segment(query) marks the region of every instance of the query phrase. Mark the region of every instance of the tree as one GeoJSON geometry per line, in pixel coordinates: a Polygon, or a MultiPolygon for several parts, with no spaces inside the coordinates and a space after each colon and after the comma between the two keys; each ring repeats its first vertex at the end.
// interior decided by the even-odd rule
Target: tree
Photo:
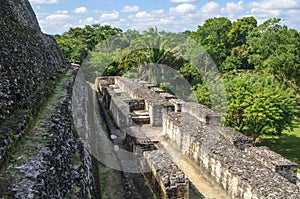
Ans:
{"type": "Polygon", "coordinates": [[[228,34],[229,43],[231,50],[230,57],[229,55],[226,59],[222,64],[222,70],[243,69],[253,69],[253,67],[248,61],[249,54],[248,51],[248,46],[246,43],[248,35],[257,27],[257,22],[255,18],[253,17],[245,17],[240,19],[239,19],[235,22],[232,23],[232,25],[231,29],[228,34]]]}
{"type": "Polygon", "coordinates": [[[197,40],[201,43],[208,52],[214,61],[218,68],[220,68],[222,63],[226,60],[226,57],[230,55],[230,48],[229,37],[228,35],[231,29],[232,24],[230,20],[226,18],[222,17],[218,18],[215,18],[207,19],[202,26],[198,26],[198,28],[196,32],[190,34],[191,37],[197,40]]]}
{"type": "Polygon", "coordinates": [[[228,34],[229,41],[232,48],[246,44],[246,40],[248,35],[257,27],[257,21],[254,17],[250,16],[252,17],[246,17],[239,19],[235,22],[232,23],[232,26],[228,34]]]}
{"type": "Polygon", "coordinates": [[[299,90],[300,82],[299,75],[300,77],[300,36],[299,32],[293,29],[288,29],[287,26],[280,25],[280,19],[272,19],[265,22],[249,35],[248,41],[249,49],[249,63],[254,65],[256,70],[265,72],[273,75],[280,81],[298,90],[299,90]]]}
{"type": "MultiPolygon", "coordinates": [[[[284,129],[291,129],[295,107],[295,99],[291,97],[293,93],[292,89],[287,88],[281,84],[272,77],[257,73],[241,72],[243,73],[228,73],[222,76],[226,89],[226,99],[219,99],[220,105],[226,106],[226,113],[224,116],[224,123],[226,126],[230,126],[248,136],[252,137],[254,143],[259,136],[266,134],[269,135],[280,135],[284,129]]],[[[220,97],[217,94],[208,90],[206,84],[199,84],[191,96],[199,102],[206,105],[211,106],[211,99],[220,97]]]]}
{"type": "Polygon", "coordinates": [[[78,27],[74,28],[71,28],[66,32],[61,35],[55,35],[55,38],[66,58],[69,62],[74,63],[82,64],[83,61],[86,57],[95,47],[98,43],[110,37],[121,33],[123,31],[118,28],[113,28],[107,25],[102,26],[99,24],[92,25],[87,25],[82,28],[78,27]]]}
{"type": "Polygon", "coordinates": [[[288,129],[292,124],[295,105],[295,99],[291,98],[293,91],[283,86],[273,78],[262,74],[239,73],[234,75],[230,74],[225,76],[227,102],[225,124],[233,127],[237,130],[249,136],[251,136],[254,142],[261,134],[276,135],[280,135],[284,129],[288,129]]]}

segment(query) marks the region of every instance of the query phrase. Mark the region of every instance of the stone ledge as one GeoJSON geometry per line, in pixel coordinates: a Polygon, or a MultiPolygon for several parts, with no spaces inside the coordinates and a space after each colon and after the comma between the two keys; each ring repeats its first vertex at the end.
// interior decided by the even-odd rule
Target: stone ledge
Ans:
{"type": "Polygon", "coordinates": [[[175,163],[171,161],[169,155],[165,151],[161,150],[155,150],[153,151],[147,151],[143,153],[143,157],[144,156],[150,168],[151,173],[148,177],[153,187],[156,187],[156,192],[158,192],[159,198],[164,199],[189,199],[189,181],[185,175],[178,167],[175,163]]]}

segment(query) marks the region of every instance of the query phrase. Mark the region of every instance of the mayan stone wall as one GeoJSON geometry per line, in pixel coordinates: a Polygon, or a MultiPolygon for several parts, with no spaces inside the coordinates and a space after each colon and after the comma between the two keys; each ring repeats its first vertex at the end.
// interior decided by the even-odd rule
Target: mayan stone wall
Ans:
{"type": "Polygon", "coordinates": [[[132,125],[132,121],[131,117],[130,108],[129,104],[124,101],[126,98],[127,100],[127,96],[124,96],[124,93],[122,92],[111,89],[108,89],[108,92],[110,96],[111,100],[109,105],[109,109],[114,119],[114,121],[117,125],[120,128],[124,128],[132,125]]]}
{"type": "Polygon", "coordinates": [[[185,199],[189,198],[189,181],[185,175],[178,167],[175,163],[171,161],[167,153],[162,150],[156,150],[152,151],[145,151],[143,154],[150,168],[150,174],[147,175],[149,180],[155,187],[160,187],[156,189],[161,191],[157,193],[160,199],[185,199]]]}
{"type": "MultiPolygon", "coordinates": [[[[123,120],[123,123],[119,123],[121,111],[124,116],[134,110],[144,110],[148,105],[148,112],[161,111],[164,107],[155,103],[160,102],[167,102],[158,95],[160,94],[153,91],[149,94],[149,88],[135,81],[129,80],[124,78],[116,77],[114,81],[109,82],[109,78],[102,77],[98,77],[95,83],[106,107],[110,107],[110,112],[112,117],[117,125],[125,134],[125,143],[128,147],[129,151],[133,153],[135,157],[139,160],[140,168],[148,179],[153,190],[162,199],[189,199],[189,181],[185,175],[171,159],[171,158],[167,153],[162,150],[157,150],[157,149],[153,141],[148,138],[140,128],[141,127],[133,122],[129,122],[123,120]],[[141,98],[146,95],[150,98],[141,98]],[[157,94],[151,98],[149,96],[157,94]]],[[[158,113],[155,113],[155,118],[162,126],[162,112],[158,113]]],[[[128,119],[132,120],[129,116],[128,119]]]]}
{"type": "Polygon", "coordinates": [[[231,131],[227,128],[216,126],[211,126],[207,125],[188,113],[184,112],[182,113],[169,113],[164,117],[165,132],[171,142],[175,143],[183,155],[186,155],[203,168],[234,198],[298,198],[300,193],[296,185],[291,183],[285,178],[273,171],[241,149],[250,150],[248,143],[244,137],[233,130],[231,131]],[[225,137],[221,134],[222,130],[226,130],[225,137]]]}
{"type": "Polygon", "coordinates": [[[249,148],[246,148],[246,152],[252,157],[253,157],[264,165],[271,169],[274,172],[278,173],[289,180],[290,182],[295,183],[296,183],[297,179],[297,171],[298,165],[285,158],[278,154],[270,150],[266,147],[253,147],[249,148]]]}
{"type": "Polygon", "coordinates": [[[150,122],[152,126],[162,126],[162,119],[164,110],[173,105],[170,103],[163,97],[158,94],[162,92],[160,89],[160,92],[154,92],[153,87],[149,87],[149,85],[144,83],[137,80],[130,80],[126,78],[119,77],[115,77],[115,85],[116,85],[133,99],[144,99],[145,103],[145,109],[149,111],[150,118],[150,122]]]}
{"type": "Polygon", "coordinates": [[[32,29],[39,31],[40,29],[38,22],[30,4],[28,0],[0,0],[1,9],[0,10],[0,18],[1,20],[14,21],[23,26],[29,27],[32,29]]]}

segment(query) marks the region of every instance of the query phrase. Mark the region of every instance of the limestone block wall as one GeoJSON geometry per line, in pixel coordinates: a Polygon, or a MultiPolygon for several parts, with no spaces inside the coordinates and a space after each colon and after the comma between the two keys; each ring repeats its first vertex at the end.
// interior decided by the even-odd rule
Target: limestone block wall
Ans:
{"type": "Polygon", "coordinates": [[[252,146],[252,139],[233,129],[234,128],[226,127],[221,127],[220,131],[219,131],[222,136],[227,142],[241,150],[246,150],[244,149],[248,148],[252,146]]]}
{"type": "Polygon", "coordinates": [[[296,185],[289,182],[289,181],[278,174],[272,171],[254,159],[248,156],[243,152],[233,147],[226,145],[226,143],[219,143],[212,148],[210,152],[206,152],[202,147],[202,143],[197,140],[192,145],[188,156],[191,158],[201,166],[205,168],[218,183],[230,194],[232,198],[299,198],[300,194],[299,190],[296,185]]]}
{"type": "Polygon", "coordinates": [[[109,105],[109,109],[114,119],[114,121],[119,128],[124,128],[132,125],[132,121],[131,117],[130,108],[129,104],[124,101],[124,98],[123,98],[121,93],[118,94],[111,89],[109,89],[109,93],[111,97],[110,103],[109,105]]]}
{"type": "Polygon", "coordinates": [[[21,25],[28,27],[32,29],[40,31],[40,28],[34,12],[33,11],[31,6],[28,0],[0,0],[1,9],[0,10],[0,17],[1,19],[6,18],[7,20],[11,20],[16,22],[21,25]]]}
{"type": "Polygon", "coordinates": [[[169,140],[177,145],[179,150],[182,154],[186,154],[188,152],[189,148],[192,143],[197,137],[199,128],[205,128],[203,124],[196,118],[187,113],[177,113],[172,112],[164,114],[163,127],[163,133],[166,137],[169,140]]]}
{"type": "Polygon", "coordinates": [[[169,102],[174,105],[175,109],[173,110],[176,112],[181,112],[182,110],[182,105],[186,102],[180,99],[170,99],[169,102]]]}
{"type": "Polygon", "coordinates": [[[220,121],[221,117],[214,111],[210,109],[206,106],[193,102],[186,102],[182,104],[182,112],[187,112],[192,115],[199,119],[201,121],[208,124],[210,123],[215,124],[220,124],[220,121]]]}
{"type": "MultiPolygon", "coordinates": [[[[258,148],[252,146],[252,140],[231,128],[220,126],[220,116],[205,106],[176,99],[170,96],[167,100],[162,92],[151,85],[146,83],[119,77],[116,77],[114,87],[119,89],[113,89],[117,92],[121,91],[127,94],[127,104],[130,104],[130,100],[139,99],[144,99],[145,105],[145,109],[149,111],[152,126],[156,125],[162,126],[163,132],[168,141],[174,144],[180,153],[188,157],[201,167],[205,169],[233,198],[300,198],[300,192],[298,187],[294,183],[297,165],[284,159],[276,153],[258,148]]],[[[147,164],[150,168],[151,172],[148,177],[156,190],[166,190],[159,193],[162,198],[167,197],[176,197],[172,195],[167,196],[168,190],[163,176],[171,176],[155,170],[160,169],[160,163],[165,161],[160,157],[168,157],[158,152],[161,150],[148,151],[149,146],[148,140],[143,137],[139,137],[137,132],[127,133],[127,141],[135,144],[132,144],[131,150],[143,154],[147,160],[147,164]]],[[[179,186],[176,190],[184,189],[179,186]]],[[[117,98],[121,95],[113,95],[117,98]]]]}
{"type": "Polygon", "coordinates": [[[125,144],[126,142],[129,147],[129,150],[134,153],[138,153],[141,154],[145,151],[151,151],[156,149],[156,147],[154,145],[153,141],[152,141],[144,134],[140,131],[139,127],[132,126],[134,127],[129,127],[122,130],[126,133],[125,141],[126,139],[125,144]]]}
{"type": "Polygon", "coordinates": [[[156,150],[152,151],[145,151],[143,154],[150,168],[150,173],[147,174],[148,179],[161,199],[189,199],[189,181],[185,175],[178,167],[175,163],[171,161],[168,155],[164,151],[160,150],[156,150]]]}
{"type": "Polygon", "coordinates": [[[246,152],[252,157],[253,157],[264,165],[269,168],[273,171],[280,174],[281,175],[286,178],[292,183],[296,183],[297,179],[297,170],[298,166],[294,163],[278,154],[270,150],[266,147],[253,147],[249,148],[246,148],[246,152]]]}
{"type": "MultiPolygon", "coordinates": [[[[144,83],[136,80],[132,80],[125,78],[120,77],[116,77],[115,80],[115,85],[128,94],[131,98],[136,99],[144,99],[145,105],[145,109],[149,111],[150,120],[150,124],[153,126],[162,126],[162,122],[163,112],[168,110],[170,107],[175,106],[170,103],[163,97],[159,95],[161,90],[157,89],[153,89],[157,87],[146,87],[144,83]],[[160,91],[158,93],[154,92],[156,91],[160,91]]],[[[175,108],[170,108],[173,109],[175,108]]]]}
{"type": "Polygon", "coordinates": [[[226,129],[225,137],[220,133],[224,128],[217,126],[211,126],[199,121],[197,123],[197,118],[187,113],[168,113],[164,118],[164,131],[169,140],[177,145],[179,151],[184,155],[186,155],[203,168],[230,194],[232,198],[296,198],[300,197],[300,192],[297,186],[291,183],[285,178],[268,168],[263,164],[247,153],[244,149],[248,150],[248,141],[242,137],[239,142],[240,135],[233,131],[226,129]]]}

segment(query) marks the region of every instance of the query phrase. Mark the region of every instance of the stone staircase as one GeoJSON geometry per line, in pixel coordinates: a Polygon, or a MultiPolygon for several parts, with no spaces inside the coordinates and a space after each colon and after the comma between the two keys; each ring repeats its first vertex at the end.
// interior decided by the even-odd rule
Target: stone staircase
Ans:
{"type": "Polygon", "coordinates": [[[132,119],[135,124],[141,125],[146,124],[150,124],[150,119],[149,112],[146,110],[136,110],[131,113],[132,119]]]}

